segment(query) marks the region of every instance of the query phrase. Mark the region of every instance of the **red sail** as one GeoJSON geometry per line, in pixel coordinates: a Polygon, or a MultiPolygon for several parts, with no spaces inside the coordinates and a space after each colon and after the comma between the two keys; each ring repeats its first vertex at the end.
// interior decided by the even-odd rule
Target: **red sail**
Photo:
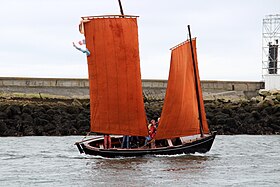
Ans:
{"type": "MultiPolygon", "coordinates": [[[[155,139],[165,139],[186,136],[191,135],[200,134],[199,111],[202,115],[202,119],[203,129],[204,133],[209,133],[209,131],[202,97],[202,93],[200,84],[199,75],[197,75],[198,82],[199,86],[199,92],[200,98],[201,110],[200,112],[198,108],[196,88],[194,69],[191,52],[190,44],[189,40],[176,47],[172,49],[170,70],[166,94],[163,109],[159,126],[156,135],[155,139]]],[[[196,40],[192,40],[196,65],[197,67],[196,40]]]]}
{"type": "Polygon", "coordinates": [[[110,16],[108,17],[88,17],[89,22],[85,23],[85,29],[86,45],[91,54],[87,57],[88,63],[90,89],[90,100],[91,122],[91,132],[95,132],[107,134],[119,134],[124,135],[147,136],[146,117],[142,92],[142,87],[140,69],[139,49],[138,38],[138,29],[136,17],[126,16],[122,17],[118,16],[110,16]]]}

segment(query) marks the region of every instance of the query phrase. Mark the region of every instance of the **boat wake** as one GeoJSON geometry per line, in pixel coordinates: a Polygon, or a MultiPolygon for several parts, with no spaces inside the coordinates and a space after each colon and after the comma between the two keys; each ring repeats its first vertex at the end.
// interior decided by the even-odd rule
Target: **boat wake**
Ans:
{"type": "MultiPolygon", "coordinates": [[[[144,158],[156,158],[154,157],[162,158],[166,158],[183,157],[207,157],[207,154],[200,153],[188,154],[182,153],[184,154],[167,155],[146,155],[141,157],[144,158]]],[[[135,159],[135,158],[139,159],[139,157],[123,157],[121,156],[113,158],[104,157],[97,155],[85,155],[81,157],[76,157],[76,159],[98,159],[115,160],[120,160],[135,159]]]]}
{"type": "Polygon", "coordinates": [[[152,156],[159,157],[171,157],[169,158],[176,157],[190,156],[194,156],[198,157],[196,156],[203,157],[208,156],[206,154],[200,153],[194,153],[188,154],[182,153],[184,154],[180,154],[168,155],[154,155],[152,156]]]}
{"type": "Polygon", "coordinates": [[[131,159],[140,158],[138,157],[134,157],[136,156],[132,157],[121,157],[121,156],[113,158],[105,157],[97,155],[86,155],[82,158],[87,159],[99,159],[114,160],[124,160],[131,159]]]}

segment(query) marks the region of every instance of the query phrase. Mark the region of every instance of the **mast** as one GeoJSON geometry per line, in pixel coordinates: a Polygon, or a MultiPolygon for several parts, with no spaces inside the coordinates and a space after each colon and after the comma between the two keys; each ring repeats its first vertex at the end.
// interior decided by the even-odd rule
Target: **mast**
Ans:
{"type": "Polygon", "coordinates": [[[120,9],[121,15],[124,15],[123,8],[122,7],[121,0],[118,0],[119,5],[120,9]]]}
{"type": "Polygon", "coordinates": [[[196,92],[198,108],[199,117],[200,131],[201,137],[205,136],[204,135],[202,121],[201,106],[200,101],[200,97],[198,83],[197,77],[198,74],[195,60],[194,55],[192,43],[191,31],[190,30],[190,25],[188,25],[188,30],[190,41],[191,52],[193,64],[194,69],[195,83],[196,92]]]}

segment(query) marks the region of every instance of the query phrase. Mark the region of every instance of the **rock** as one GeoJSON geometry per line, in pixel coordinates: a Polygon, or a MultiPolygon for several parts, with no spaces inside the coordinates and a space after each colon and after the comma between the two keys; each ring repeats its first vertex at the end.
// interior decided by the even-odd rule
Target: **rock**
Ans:
{"type": "Polygon", "coordinates": [[[258,96],[251,98],[251,100],[257,103],[262,102],[263,101],[263,97],[261,96],[258,96]]]}
{"type": "Polygon", "coordinates": [[[6,108],[4,112],[5,113],[7,114],[8,118],[12,117],[13,116],[12,111],[10,106],[6,108]]]}
{"type": "Polygon", "coordinates": [[[259,120],[261,117],[260,113],[256,111],[252,111],[251,114],[255,119],[259,120]]]}
{"type": "Polygon", "coordinates": [[[59,133],[63,136],[70,135],[69,130],[70,129],[66,129],[62,128],[63,129],[59,129],[59,133]]]}
{"type": "Polygon", "coordinates": [[[274,106],[275,105],[273,100],[269,98],[264,98],[266,99],[261,102],[257,104],[258,107],[263,108],[270,106],[274,106]]]}
{"type": "Polygon", "coordinates": [[[76,129],[80,129],[82,127],[89,127],[90,125],[90,121],[88,120],[79,120],[78,122],[74,124],[74,126],[76,129]]]}
{"type": "Polygon", "coordinates": [[[80,100],[74,99],[72,103],[70,104],[74,106],[83,108],[83,106],[81,102],[79,101],[80,100]]]}
{"type": "Polygon", "coordinates": [[[80,113],[80,111],[79,107],[73,106],[69,106],[66,108],[66,112],[70,114],[76,114],[80,113]]]}
{"type": "Polygon", "coordinates": [[[238,134],[246,134],[247,133],[247,129],[246,126],[239,122],[237,122],[238,126],[237,130],[238,132],[238,134]]]}
{"type": "Polygon", "coordinates": [[[8,129],[5,122],[4,121],[0,121],[0,135],[3,135],[6,130],[8,130],[8,129]]]}
{"type": "Polygon", "coordinates": [[[7,129],[3,134],[2,136],[18,136],[19,135],[19,131],[18,133],[15,129],[7,129]]]}
{"type": "Polygon", "coordinates": [[[231,109],[225,108],[223,108],[222,111],[222,113],[226,114],[231,115],[232,113],[231,109]]]}
{"type": "Polygon", "coordinates": [[[253,97],[250,99],[250,103],[258,103],[259,101],[255,98],[257,97],[253,97]]]}
{"type": "Polygon", "coordinates": [[[276,96],[276,99],[279,103],[280,101],[280,94],[279,92],[276,96]]]}
{"type": "Polygon", "coordinates": [[[53,119],[51,115],[46,114],[42,114],[38,117],[45,120],[50,121],[53,119]]]}
{"type": "Polygon", "coordinates": [[[280,129],[280,122],[279,120],[278,124],[274,124],[272,123],[269,125],[273,130],[278,132],[280,129]]]}
{"type": "Polygon", "coordinates": [[[78,130],[76,128],[72,127],[69,129],[69,134],[72,135],[78,135],[78,130]]]}
{"type": "Polygon", "coordinates": [[[274,90],[269,90],[270,94],[272,95],[276,95],[280,93],[280,90],[278,90],[272,89],[274,90]]]}
{"type": "Polygon", "coordinates": [[[65,106],[67,106],[67,103],[60,101],[58,101],[57,104],[65,106]]]}
{"type": "Polygon", "coordinates": [[[78,129],[78,133],[81,134],[87,134],[85,133],[89,132],[89,126],[87,127],[81,127],[78,129]]]}
{"type": "Polygon", "coordinates": [[[52,122],[56,124],[60,124],[62,121],[63,116],[59,115],[60,114],[55,114],[54,116],[53,114],[52,122]]]}
{"type": "Polygon", "coordinates": [[[23,135],[26,136],[32,136],[36,135],[35,130],[34,132],[33,125],[31,124],[27,124],[30,122],[27,122],[24,126],[23,135]]]}
{"type": "Polygon", "coordinates": [[[46,111],[50,110],[51,108],[51,106],[47,105],[42,105],[43,109],[44,107],[45,112],[44,113],[46,113],[46,111]]]}
{"type": "Polygon", "coordinates": [[[13,115],[17,115],[21,114],[21,110],[20,106],[15,105],[11,105],[10,108],[13,115]]]}
{"type": "Polygon", "coordinates": [[[23,105],[22,112],[23,113],[32,114],[33,110],[33,107],[29,105],[25,105],[24,107],[23,105]]]}
{"type": "Polygon", "coordinates": [[[5,110],[9,105],[2,103],[0,105],[0,111],[2,112],[6,111],[5,110]]]}
{"type": "Polygon", "coordinates": [[[22,120],[21,116],[19,115],[14,115],[11,117],[17,121],[22,120]]]}
{"type": "Polygon", "coordinates": [[[48,123],[44,125],[43,128],[44,132],[48,132],[52,131],[56,129],[56,126],[55,125],[51,123],[48,123]]]}
{"type": "Polygon", "coordinates": [[[51,108],[52,109],[47,110],[46,114],[50,116],[54,116],[52,115],[56,114],[56,110],[55,110],[51,108]]]}
{"type": "Polygon", "coordinates": [[[46,112],[45,108],[42,106],[38,106],[34,108],[34,112],[36,113],[40,113],[45,114],[46,112]]]}
{"type": "Polygon", "coordinates": [[[269,96],[268,96],[264,99],[267,100],[276,100],[276,95],[271,95],[269,96]]]}
{"type": "Polygon", "coordinates": [[[264,107],[273,106],[274,106],[274,102],[272,98],[268,97],[266,99],[265,97],[264,103],[264,107]]]}
{"type": "Polygon", "coordinates": [[[234,118],[227,118],[226,120],[226,124],[232,128],[236,128],[237,126],[237,124],[234,118]]]}
{"type": "Polygon", "coordinates": [[[2,112],[0,112],[0,119],[7,119],[8,117],[8,115],[6,113],[2,112]]]}
{"type": "Polygon", "coordinates": [[[33,119],[31,115],[27,113],[23,113],[21,116],[23,120],[23,121],[27,121],[33,123],[33,119]]]}
{"type": "Polygon", "coordinates": [[[273,107],[273,114],[276,114],[276,117],[278,113],[280,116],[280,105],[277,105],[273,107]]]}
{"type": "Polygon", "coordinates": [[[218,98],[217,101],[221,103],[227,103],[227,100],[224,98],[218,98]]]}
{"type": "Polygon", "coordinates": [[[53,129],[55,130],[52,130],[46,133],[49,135],[52,136],[61,136],[61,134],[58,129],[53,129]]]}
{"type": "Polygon", "coordinates": [[[88,101],[84,102],[83,103],[83,108],[85,109],[89,109],[90,107],[90,102],[88,101]]]}
{"type": "Polygon", "coordinates": [[[88,115],[83,114],[85,113],[80,113],[78,114],[76,119],[79,120],[83,120],[88,119],[91,117],[88,115]]]}
{"type": "Polygon", "coordinates": [[[212,120],[214,117],[214,113],[207,111],[206,112],[206,117],[208,120],[212,120]]]}
{"type": "Polygon", "coordinates": [[[15,119],[5,119],[4,121],[9,129],[14,128],[17,126],[17,120],[15,119]]]}
{"type": "Polygon", "coordinates": [[[264,120],[265,123],[265,127],[266,125],[267,127],[274,122],[273,118],[270,116],[266,116],[264,120]]]}
{"type": "Polygon", "coordinates": [[[264,97],[264,98],[272,94],[268,91],[264,90],[260,90],[259,93],[259,95],[264,97]]]}
{"type": "Polygon", "coordinates": [[[49,121],[48,121],[44,119],[42,119],[38,117],[39,118],[35,118],[34,120],[34,124],[39,126],[43,126],[49,124],[49,121]]]}
{"type": "Polygon", "coordinates": [[[42,136],[44,132],[44,128],[41,126],[35,126],[34,129],[36,135],[38,136],[42,136]]]}

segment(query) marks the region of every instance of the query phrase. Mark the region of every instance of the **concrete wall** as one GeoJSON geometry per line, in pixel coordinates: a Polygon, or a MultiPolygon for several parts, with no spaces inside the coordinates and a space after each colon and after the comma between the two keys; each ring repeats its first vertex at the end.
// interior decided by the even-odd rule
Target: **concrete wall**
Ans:
{"type": "Polygon", "coordinates": [[[89,97],[89,87],[88,80],[86,79],[78,79],[44,78],[24,78],[4,77],[0,77],[0,92],[9,93],[33,93],[31,94],[41,93],[53,95],[59,95],[73,97],[89,97]]]}
{"type": "Polygon", "coordinates": [[[264,88],[264,82],[258,82],[240,81],[202,81],[202,89],[205,91],[244,91],[256,91],[264,88]]]}
{"type": "Polygon", "coordinates": [[[0,77],[0,87],[7,86],[13,87],[14,86],[34,87],[87,87],[90,85],[89,84],[87,79],[79,79],[53,78],[25,78],[5,77],[0,77]]]}
{"type": "MultiPolygon", "coordinates": [[[[89,93],[88,89],[89,85],[88,79],[83,79],[49,78],[26,78],[4,77],[0,77],[0,92],[9,92],[32,93],[44,93],[56,95],[61,95],[73,97],[79,96],[83,96],[88,97],[89,93]]],[[[201,81],[203,92],[209,92],[213,93],[217,92],[236,91],[245,92],[251,93],[250,92],[254,93],[260,89],[264,89],[264,82],[232,81],[201,81]]],[[[143,90],[145,96],[164,98],[165,92],[167,85],[167,80],[142,80],[143,90]]]]}

